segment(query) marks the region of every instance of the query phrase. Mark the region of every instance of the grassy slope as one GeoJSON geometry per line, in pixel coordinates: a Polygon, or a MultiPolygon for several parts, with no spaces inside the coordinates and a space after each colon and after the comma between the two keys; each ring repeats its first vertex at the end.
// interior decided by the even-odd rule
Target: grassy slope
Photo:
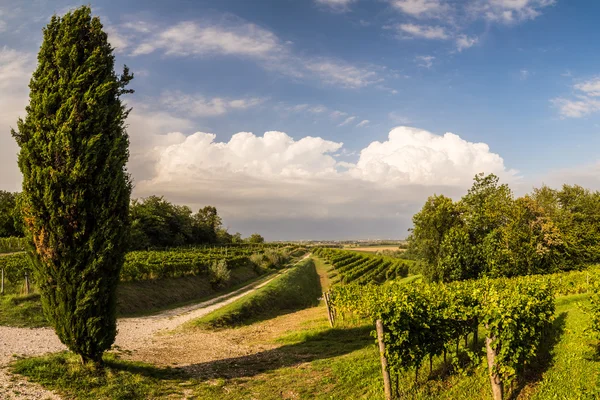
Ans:
{"type": "MultiPolygon", "coordinates": [[[[292,330],[288,330],[269,340],[271,344],[276,343],[276,349],[233,359],[224,359],[203,365],[217,380],[170,370],[121,361],[109,365],[109,372],[94,381],[64,355],[48,358],[17,361],[16,370],[45,385],[77,398],[127,398],[128,393],[143,394],[148,398],[174,393],[176,398],[193,394],[196,398],[217,400],[255,398],[268,399],[383,399],[378,351],[370,334],[371,326],[360,326],[331,329],[328,325],[323,305],[316,307],[280,317],[258,325],[236,329],[262,330],[261,326],[282,324],[285,328],[292,320],[296,324],[292,330]]],[[[516,399],[599,399],[600,360],[596,352],[598,341],[589,337],[584,331],[589,321],[576,304],[586,301],[586,295],[575,295],[559,299],[557,303],[557,318],[554,324],[554,342],[545,343],[540,360],[530,369],[525,382],[515,393],[516,399]]],[[[400,386],[405,399],[490,399],[490,392],[486,367],[483,356],[479,365],[462,374],[444,375],[440,359],[435,360],[431,378],[428,367],[421,368],[418,386],[414,385],[414,371],[409,371],[401,377],[400,386]]]]}
{"type": "MultiPolygon", "coordinates": [[[[135,316],[154,313],[162,310],[202,301],[233,291],[254,281],[261,279],[265,276],[259,276],[250,267],[241,267],[232,271],[231,280],[228,287],[216,290],[212,287],[205,276],[192,276],[180,278],[171,278],[159,280],[121,283],[118,289],[118,316],[135,316]]],[[[49,325],[43,316],[39,294],[34,294],[29,296],[22,296],[10,295],[0,296],[0,325],[6,326],[29,327],[39,327],[49,325]]]]}
{"type": "Polygon", "coordinates": [[[292,311],[317,304],[321,294],[320,279],[312,259],[308,259],[286,271],[261,288],[250,294],[197,320],[192,321],[191,325],[207,328],[219,328],[246,324],[274,316],[287,311],[292,311]]]}

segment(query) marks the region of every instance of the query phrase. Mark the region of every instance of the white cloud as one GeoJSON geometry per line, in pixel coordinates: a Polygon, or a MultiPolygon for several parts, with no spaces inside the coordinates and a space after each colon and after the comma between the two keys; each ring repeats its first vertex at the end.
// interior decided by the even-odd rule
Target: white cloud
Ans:
{"type": "Polygon", "coordinates": [[[306,69],[319,77],[323,82],[347,88],[360,88],[378,83],[384,80],[371,68],[362,68],[352,65],[346,63],[338,62],[331,60],[324,59],[308,61],[305,64],[306,69]]]}
{"type": "Polygon", "coordinates": [[[130,56],[137,56],[160,52],[169,57],[200,57],[231,56],[253,60],[269,71],[275,71],[296,79],[316,79],[326,84],[353,89],[374,85],[384,81],[382,74],[386,69],[373,65],[356,65],[334,58],[301,56],[294,53],[291,42],[284,42],[272,32],[256,25],[237,20],[227,23],[185,21],[166,28],[156,28],[148,33],[144,32],[148,24],[140,21],[133,25],[125,24],[120,27],[125,33],[112,34],[112,37],[125,43],[139,43],[131,51],[130,56]]]}
{"type": "Polygon", "coordinates": [[[417,17],[436,17],[448,12],[450,9],[449,5],[439,0],[390,0],[391,5],[395,8],[406,14],[417,17]]]}
{"type": "Polygon", "coordinates": [[[351,123],[352,122],[358,118],[355,116],[351,116],[347,118],[344,121],[339,124],[338,123],[338,127],[341,127],[351,123]]]}
{"type": "Polygon", "coordinates": [[[456,37],[456,42],[457,52],[461,52],[466,49],[470,48],[476,44],[477,44],[479,39],[476,37],[470,37],[464,34],[461,34],[456,37]]]}
{"type": "Polygon", "coordinates": [[[590,80],[579,83],[574,86],[575,89],[581,91],[590,96],[600,97],[600,77],[597,77],[590,80]]]}
{"type": "Polygon", "coordinates": [[[521,80],[526,80],[530,77],[531,73],[529,70],[525,69],[521,69],[519,72],[519,76],[521,80]]]}
{"type": "Polygon", "coordinates": [[[343,235],[348,228],[355,237],[364,237],[367,228],[376,235],[394,233],[402,238],[405,234],[412,214],[420,208],[427,197],[436,192],[459,197],[471,185],[473,176],[478,172],[496,173],[506,180],[514,181],[516,172],[507,170],[500,156],[491,152],[486,144],[468,142],[449,132],[442,136],[414,128],[398,127],[390,132],[388,141],[372,143],[361,151],[357,162],[337,161],[337,155],[351,156],[341,143],[315,137],[293,138],[282,132],[267,132],[262,137],[246,132],[235,134],[227,141],[219,142],[214,134],[197,132],[188,136],[177,132],[166,135],[162,144],[155,145],[155,169],[151,177],[136,183],[135,196],[164,195],[172,201],[197,207],[208,204],[215,205],[228,223],[235,227],[243,225],[262,232],[261,227],[268,226],[275,238],[290,237],[303,229],[310,237],[321,235],[321,227],[329,225],[327,237],[343,235]],[[371,223],[392,218],[395,229],[378,224],[379,232],[371,223]],[[269,221],[277,221],[279,228],[271,227],[269,221]]]}
{"type": "Polygon", "coordinates": [[[442,184],[459,185],[467,185],[471,182],[474,175],[480,172],[494,173],[507,179],[513,179],[515,171],[507,171],[502,158],[497,154],[491,153],[488,145],[484,143],[476,143],[468,142],[453,133],[446,133],[442,137],[421,129],[406,127],[397,127],[390,132],[386,142],[374,142],[361,151],[359,160],[356,164],[356,168],[350,171],[353,176],[373,182],[384,184],[412,183],[430,185],[442,184]]]}
{"type": "Polygon", "coordinates": [[[580,118],[600,111],[600,77],[594,77],[594,78],[584,81],[578,83],[573,86],[575,93],[573,98],[568,98],[560,97],[551,100],[551,103],[557,107],[562,118],[580,118]]]}
{"type": "Polygon", "coordinates": [[[334,11],[341,12],[349,11],[349,5],[356,1],[354,0],[315,0],[316,4],[323,6],[325,6],[334,11]]]}
{"type": "Polygon", "coordinates": [[[117,29],[113,26],[105,26],[104,29],[108,36],[108,40],[117,53],[121,53],[125,51],[129,46],[129,42],[128,38],[120,34],[117,29]]]}
{"type": "Polygon", "coordinates": [[[423,67],[429,69],[433,66],[433,62],[436,58],[433,56],[415,56],[415,62],[419,65],[417,66],[423,67]]]}
{"type": "Polygon", "coordinates": [[[356,125],[356,127],[364,127],[369,126],[367,125],[371,122],[368,120],[362,120],[361,122],[356,125]]]}
{"type": "Polygon", "coordinates": [[[208,117],[224,115],[228,112],[235,110],[243,110],[255,107],[263,103],[265,99],[255,97],[239,99],[228,99],[217,97],[208,99],[201,95],[191,95],[176,91],[177,92],[165,92],[161,97],[161,101],[166,107],[179,113],[185,113],[194,117],[208,117]]]}
{"type": "Polygon", "coordinates": [[[554,5],[557,2],[554,0],[477,0],[469,6],[470,13],[475,17],[485,19],[489,21],[507,24],[513,24],[537,18],[542,12],[544,8],[554,5]]]}
{"type": "Polygon", "coordinates": [[[448,39],[450,37],[444,28],[440,26],[434,26],[420,25],[408,23],[404,24],[401,24],[398,26],[398,30],[404,33],[409,35],[409,37],[444,40],[448,39]]]}
{"type": "Polygon", "coordinates": [[[235,27],[224,27],[216,25],[202,24],[188,21],[179,23],[161,32],[140,45],[133,51],[132,55],[146,54],[160,49],[164,51],[166,55],[182,56],[197,55],[208,55],[215,54],[249,56],[254,57],[269,57],[274,53],[282,51],[282,45],[274,34],[253,24],[241,24],[235,27]]]}
{"type": "Polygon", "coordinates": [[[338,110],[331,112],[330,116],[334,119],[339,119],[337,118],[343,117],[349,114],[345,113],[347,112],[343,112],[341,111],[338,110]]]}

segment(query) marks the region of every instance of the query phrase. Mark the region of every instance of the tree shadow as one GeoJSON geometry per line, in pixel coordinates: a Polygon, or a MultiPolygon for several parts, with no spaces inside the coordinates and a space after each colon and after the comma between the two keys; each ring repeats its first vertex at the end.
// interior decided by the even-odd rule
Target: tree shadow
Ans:
{"type": "Polygon", "coordinates": [[[188,376],[201,380],[219,378],[229,379],[234,378],[251,377],[268,371],[286,367],[291,367],[317,360],[331,358],[347,354],[373,344],[374,340],[370,335],[372,328],[367,326],[347,329],[331,329],[313,334],[308,334],[301,342],[282,346],[277,348],[246,356],[231,358],[186,366],[181,368],[188,376]]]}
{"type": "Polygon", "coordinates": [[[105,363],[112,369],[125,370],[148,377],[163,379],[183,378],[204,380],[220,378],[225,379],[251,377],[269,371],[285,367],[293,367],[307,362],[341,356],[374,344],[374,341],[370,334],[373,329],[369,326],[346,329],[330,329],[312,334],[306,334],[300,342],[286,345],[276,348],[245,356],[229,358],[174,368],[160,368],[149,365],[135,365],[118,361],[105,363]]]}
{"type": "Polygon", "coordinates": [[[512,400],[516,399],[524,388],[529,385],[538,382],[543,378],[543,374],[554,364],[554,348],[561,338],[564,333],[566,322],[567,312],[563,312],[557,316],[548,332],[544,337],[540,345],[539,351],[532,363],[527,366],[523,372],[522,376],[517,381],[508,399],[512,400]]]}

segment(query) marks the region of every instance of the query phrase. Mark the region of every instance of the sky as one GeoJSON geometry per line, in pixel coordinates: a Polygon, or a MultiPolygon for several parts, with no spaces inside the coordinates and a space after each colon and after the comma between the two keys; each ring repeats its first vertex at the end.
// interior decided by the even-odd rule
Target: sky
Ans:
{"type": "MultiPolygon", "coordinates": [[[[260,232],[269,240],[406,238],[412,217],[431,194],[444,194],[458,199],[468,190],[476,173],[495,173],[520,196],[542,185],[578,184],[600,190],[600,54],[598,50],[600,2],[588,0],[304,0],[131,0],[91,2],[93,14],[100,17],[116,55],[116,69],[128,65],[136,76],[131,85],[136,92],[123,98],[133,110],[128,120],[131,156],[128,166],[134,181],[134,198],[157,194],[175,203],[190,205],[194,211],[207,204],[216,206],[230,232],[260,232]]],[[[18,149],[9,132],[28,105],[28,85],[42,38],[42,28],[53,14],[60,14],[90,1],[0,0],[0,190],[18,191],[22,181],[16,162],[18,149]]]]}

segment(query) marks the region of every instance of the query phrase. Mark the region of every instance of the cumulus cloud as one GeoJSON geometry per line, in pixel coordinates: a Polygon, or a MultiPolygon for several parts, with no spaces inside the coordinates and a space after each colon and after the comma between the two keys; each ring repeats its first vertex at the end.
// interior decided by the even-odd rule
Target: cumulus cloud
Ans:
{"type": "Polygon", "coordinates": [[[497,154],[491,152],[487,144],[469,142],[452,133],[446,133],[440,136],[424,130],[408,127],[397,127],[390,132],[386,142],[374,142],[360,152],[360,157],[355,168],[350,170],[351,175],[362,179],[387,185],[405,184],[410,183],[415,184],[438,185],[442,184],[459,185],[469,185],[474,175],[480,172],[493,173],[503,176],[507,179],[514,177],[515,172],[507,170],[501,157],[497,154]]]}
{"type": "Polygon", "coordinates": [[[560,97],[551,100],[552,104],[557,107],[562,118],[580,118],[600,111],[600,77],[595,77],[589,80],[580,82],[573,86],[574,96],[570,98],[560,97]]]}
{"type": "MultiPolygon", "coordinates": [[[[268,132],[261,136],[246,132],[237,133],[225,142],[217,141],[214,134],[199,132],[189,135],[174,133],[165,136],[163,143],[155,142],[154,172],[150,178],[137,181],[135,195],[163,194],[172,200],[193,205],[215,204],[229,222],[253,220],[258,225],[276,219],[294,225],[289,228],[280,227],[280,232],[291,232],[305,221],[311,221],[320,226],[333,221],[343,224],[358,220],[370,223],[386,218],[395,220],[401,228],[395,237],[403,236],[410,223],[410,217],[433,192],[457,196],[470,186],[474,175],[480,172],[495,173],[507,180],[514,180],[516,173],[506,168],[501,157],[491,151],[486,144],[469,142],[452,133],[441,135],[410,127],[398,127],[391,131],[386,141],[371,143],[361,151],[356,162],[338,161],[336,155],[348,152],[342,143],[309,136],[295,139],[283,132],[268,132]]],[[[355,237],[361,237],[360,228],[355,227],[355,237]]]]}
{"type": "Polygon", "coordinates": [[[444,28],[439,26],[434,26],[420,25],[408,23],[404,24],[399,24],[398,29],[401,33],[405,34],[404,37],[445,40],[450,37],[444,28]]]}

